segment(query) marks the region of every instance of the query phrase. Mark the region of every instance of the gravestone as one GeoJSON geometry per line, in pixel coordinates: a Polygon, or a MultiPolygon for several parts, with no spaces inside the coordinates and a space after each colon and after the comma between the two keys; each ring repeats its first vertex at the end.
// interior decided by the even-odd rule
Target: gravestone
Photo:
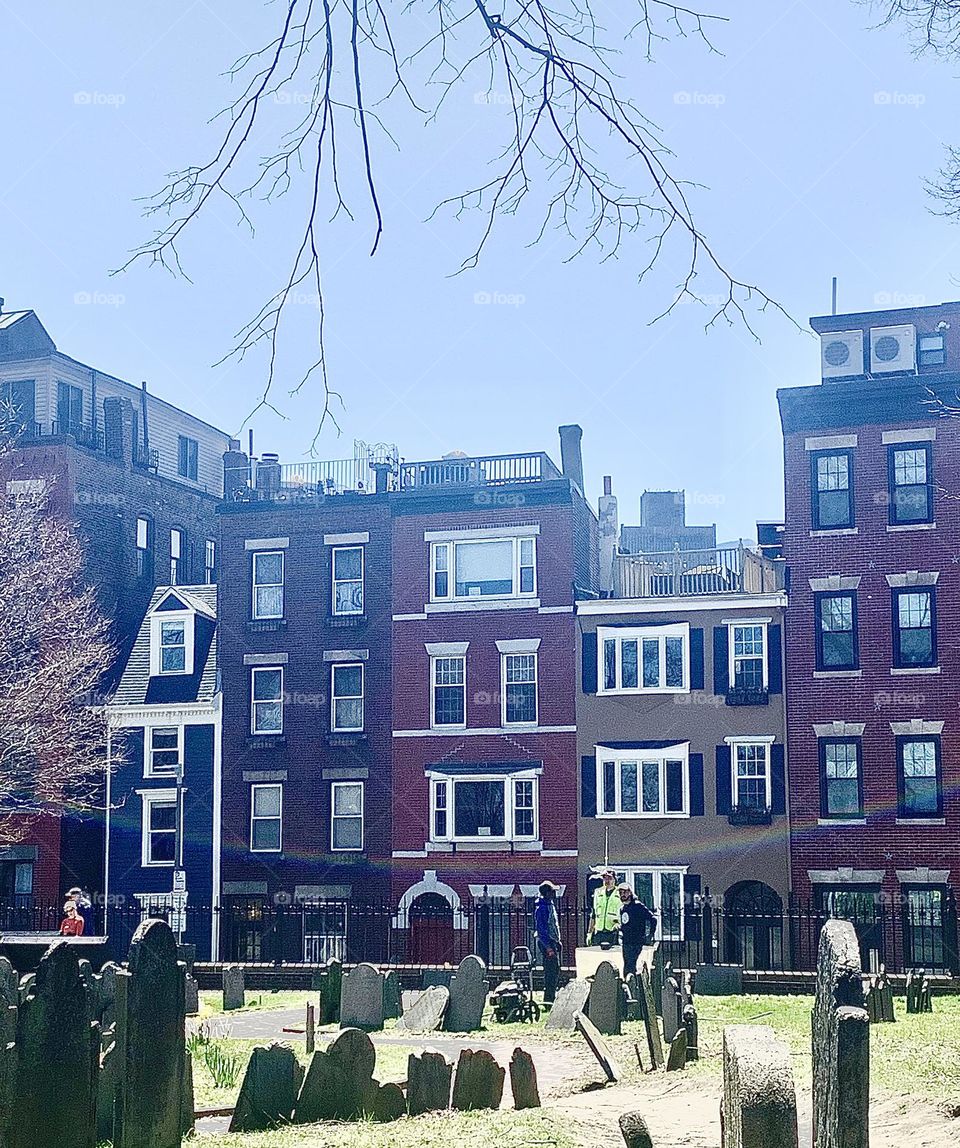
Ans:
{"type": "Polygon", "coordinates": [[[19,1003],[18,976],[16,971],[9,960],[5,957],[0,957],[0,1006],[15,1006],[19,1003]]]}
{"type": "Polygon", "coordinates": [[[199,989],[197,981],[189,972],[185,974],[185,1013],[189,1016],[196,1016],[199,1012],[199,989]]]}
{"type": "Polygon", "coordinates": [[[81,957],[78,961],[78,967],[80,974],[90,993],[91,1008],[95,1011],[96,1005],[96,994],[94,990],[94,974],[92,966],[89,960],[81,957]]]}
{"type": "Polygon", "coordinates": [[[812,1021],[813,1099],[814,1137],[818,1148],[868,1148],[869,1066],[869,1019],[865,1009],[859,947],[854,927],[849,921],[829,920],[824,924],[819,941],[816,992],[812,1021]]]}
{"type": "Polygon", "coordinates": [[[339,960],[334,959],[328,962],[324,970],[315,979],[314,987],[320,991],[320,1023],[324,1025],[338,1023],[340,1018],[340,1005],[343,973],[342,964],[339,960]]]}
{"type": "Polygon", "coordinates": [[[622,1075],[620,1068],[600,1033],[585,1014],[577,1013],[575,1020],[576,1030],[582,1035],[588,1046],[602,1068],[609,1082],[616,1082],[622,1075]]]}
{"type": "Polygon", "coordinates": [[[179,1148],[181,1137],[183,1065],[185,1050],[184,967],[178,962],[176,940],[165,920],[145,920],[134,933],[129,952],[127,975],[118,978],[117,1025],[117,1048],[120,1058],[114,1141],[116,1148],[179,1148]]]}
{"type": "Polygon", "coordinates": [[[449,1003],[444,1022],[445,1031],[462,1033],[475,1031],[481,1027],[484,1010],[487,998],[487,972],[485,963],[478,956],[468,955],[460,964],[457,971],[451,980],[449,992],[449,1003]]]}
{"type": "Polygon", "coordinates": [[[400,983],[396,970],[390,970],[384,975],[383,1004],[384,1019],[399,1019],[402,1013],[400,983]]]}
{"type": "Polygon", "coordinates": [[[932,1012],[932,996],[930,984],[924,969],[908,971],[906,982],[906,1013],[911,1014],[917,1014],[925,1012],[932,1012]]]}
{"type": "Polygon", "coordinates": [[[623,1113],[619,1119],[619,1125],[625,1144],[626,1148],[653,1148],[653,1142],[645,1119],[638,1111],[623,1113]]]}
{"type": "Polygon", "coordinates": [[[453,1065],[441,1052],[427,1049],[420,1053],[411,1053],[408,1058],[407,1086],[408,1115],[416,1116],[426,1112],[447,1110],[450,1102],[453,1065]]]}
{"type": "Polygon", "coordinates": [[[96,1131],[96,1081],[99,1047],[99,1028],[93,1024],[88,990],[80,974],[74,948],[63,941],[55,941],[41,959],[34,979],[19,1006],[17,1032],[17,1080],[7,1134],[10,1148],[38,1148],[42,1145],[58,1148],[93,1148],[96,1131]]]}
{"type": "Polygon", "coordinates": [[[671,1043],[682,1025],[682,997],[679,984],[676,978],[672,975],[665,980],[662,990],[662,1004],[663,1038],[666,1043],[671,1043]]]}
{"type": "Polygon", "coordinates": [[[413,1007],[417,1000],[419,1000],[425,990],[419,989],[413,990],[401,990],[401,1016],[406,1012],[413,1007]]]}
{"type": "Polygon", "coordinates": [[[586,1010],[586,1014],[597,1029],[604,1035],[620,1035],[622,1015],[622,995],[620,978],[614,966],[610,962],[604,961],[598,965],[591,982],[586,1010]]]}
{"type": "Polygon", "coordinates": [[[866,977],[865,1004],[871,1024],[895,1022],[896,1018],[895,1014],[892,988],[884,966],[881,965],[879,974],[866,977]]]}
{"type": "Polygon", "coordinates": [[[315,1014],[315,1006],[309,1001],[306,1006],[305,1033],[305,1047],[307,1055],[311,1055],[315,1050],[315,1035],[316,1031],[315,1014]]]}
{"type": "Polygon", "coordinates": [[[685,1028],[680,1028],[675,1034],[670,1046],[666,1064],[666,1072],[682,1070],[685,1066],[687,1061],[687,1041],[685,1028]]]}
{"type": "Polygon", "coordinates": [[[229,1127],[230,1133],[266,1131],[290,1123],[305,1074],[293,1049],[283,1044],[275,1043],[268,1046],[254,1048],[249,1061],[229,1127]]]}
{"type": "Polygon", "coordinates": [[[686,1058],[688,1062],[699,1060],[698,1037],[698,1018],[696,1009],[692,1004],[686,1006],[683,1013],[683,1023],[687,1041],[686,1046],[686,1058]]]}
{"type": "Polygon", "coordinates": [[[769,1026],[732,1025],[724,1027],[723,1042],[724,1091],[721,1110],[722,1148],[798,1148],[797,1106],[790,1051],[769,1026]]]}
{"type": "Polygon", "coordinates": [[[641,988],[641,1010],[651,1063],[654,1069],[662,1067],[664,1063],[664,1056],[658,1019],[655,1008],[649,973],[645,968],[640,974],[641,988]]]}
{"type": "Polygon", "coordinates": [[[624,987],[626,996],[625,1017],[628,1021],[637,1021],[641,1019],[640,995],[641,991],[640,982],[636,974],[631,973],[626,977],[624,987]]]}
{"type": "Polygon", "coordinates": [[[442,986],[433,986],[422,993],[404,1013],[397,1025],[398,1030],[415,1033],[434,1032],[441,1028],[449,1002],[449,990],[442,986]]]}
{"type": "Polygon", "coordinates": [[[224,968],[222,973],[223,1011],[230,1011],[245,1008],[245,994],[244,971],[241,966],[229,965],[224,968]]]}
{"type": "Polygon", "coordinates": [[[585,1011],[591,987],[590,982],[584,979],[574,979],[560,989],[545,1024],[545,1031],[554,1031],[571,1032],[575,1031],[575,1018],[577,1013],[585,1011]]]}
{"type": "Polygon", "coordinates": [[[441,986],[449,989],[453,974],[453,969],[423,969],[421,973],[421,987],[424,989],[437,986],[441,986]]]}
{"type": "Polygon", "coordinates": [[[536,1069],[530,1054],[521,1048],[516,1048],[512,1054],[509,1069],[514,1106],[517,1110],[540,1107],[540,1100],[536,1069]]]}
{"type": "Polygon", "coordinates": [[[356,1120],[370,1108],[372,1096],[378,1086],[373,1079],[376,1057],[374,1046],[366,1033],[356,1028],[349,1028],[342,1031],[326,1051],[318,1051],[313,1054],[296,1103],[293,1123],[312,1123],[324,1120],[356,1120]]]}
{"type": "Polygon", "coordinates": [[[362,962],[343,977],[340,1004],[340,1023],[343,1028],[358,1028],[368,1032],[383,1030],[384,1021],[384,977],[374,966],[362,962]]]}
{"type": "Polygon", "coordinates": [[[697,967],[695,979],[696,991],[702,995],[743,995],[743,967],[739,965],[702,964],[697,967]]]}
{"type": "Polygon", "coordinates": [[[111,1141],[113,1134],[114,1111],[120,1059],[116,1049],[115,1034],[111,1031],[100,1058],[97,1081],[96,1116],[97,1142],[111,1141]]]}
{"type": "Polygon", "coordinates": [[[375,1080],[376,1089],[372,1093],[366,1111],[373,1120],[379,1122],[390,1122],[398,1119],[406,1114],[406,1099],[402,1088],[399,1084],[391,1082],[377,1085],[375,1080]]]}
{"type": "Polygon", "coordinates": [[[101,969],[100,978],[98,1007],[100,1012],[100,1022],[104,1029],[113,1026],[115,1022],[115,1010],[117,974],[122,970],[115,962],[107,962],[101,969]]]}
{"type": "Polygon", "coordinates": [[[22,1003],[30,993],[36,981],[36,973],[27,973],[21,977],[18,988],[19,1003],[22,1003]]]}
{"type": "Polygon", "coordinates": [[[454,1110],[463,1111],[482,1109],[500,1109],[506,1072],[487,1050],[463,1049],[460,1054],[454,1076],[451,1106],[454,1110]]]}
{"type": "Polygon", "coordinates": [[[181,1128],[183,1137],[193,1133],[195,1129],[195,1098],[193,1080],[193,1070],[192,1055],[185,1051],[183,1061],[183,1083],[181,1097],[181,1128]]]}

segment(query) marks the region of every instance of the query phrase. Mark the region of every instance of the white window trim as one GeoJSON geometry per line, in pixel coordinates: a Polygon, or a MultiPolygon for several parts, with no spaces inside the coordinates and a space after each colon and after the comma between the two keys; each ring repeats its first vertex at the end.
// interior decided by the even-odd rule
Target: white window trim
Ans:
{"type": "Polygon", "coordinates": [[[358,617],[364,614],[366,607],[365,565],[365,547],[361,544],[353,545],[336,545],[331,547],[331,616],[338,617],[358,617]],[[356,578],[344,579],[336,579],[336,556],[340,551],[358,550],[360,554],[360,566],[361,610],[337,610],[337,587],[339,582],[357,582],[356,578]]]}
{"type": "Polygon", "coordinates": [[[251,618],[256,621],[265,620],[279,620],[284,617],[285,601],[285,552],[281,549],[274,549],[270,550],[255,550],[252,555],[251,574],[251,618]],[[279,614],[258,613],[257,606],[257,586],[274,587],[279,586],[281,593],[281,609],[279,614]],[[269,583],[257,584],[257,566],[260,558],[278,556],[280,560],[280,583],[269,583]]]}
{"type": "Polygon", "coordinates": [[[657,919],[655,940],[683,940],[685,933],[685,888],[688,866],[653,866],[612,864],[611,867],[618,875],[622,873],[626,882],[634,888],[633,875],[638,874],[651,875],[654,879],[654,896],[655,904],[648,906],[655,914],[657,919]],[[661,878],[663,874],[678,874],[680,878],[680,929],[679,936],[663,937],[660,906],[662,897],[661,878]]]}
{"type": "Polygon", "coordinates": [[[505,652],[501,654],[501,725],[507,728],[518,728],[523,729],[537,726],[539,722],[539,653],[535,650],[505,652]],[[510,657],[532,657],[534,674],[533,679],[535,708],[533,720],[518,722],[508,722],[507,717],[507,662],[510,657]]]}
{"type": "Polygon", "coordinates": [[[596,769],[597,819],[653,820],[666,819],[690,819],[689,741],[674,745],[656,749],[625,749],[607,750],[601,745],[596,746],[596,769]],[[682,765],[683,807],[681,812],[645,812],[639,808],[642,804],[642,762],[657,761],[659,768],[659,790],[662,808],[666,797],[666,760],[680,760],[682,765]],[[636,762],[638,769],[637,779],[638,811],[621,812],[621,766],[623,762],[636,762]],[[616,811],[602,812],[604,790],[603,766],[607,762],[615,762],[616,811]]]}
{"type": "Polygon", "coordinates": [[[765,810],[772,810],[772,753],[770,746],[775,742],[775,734],[753,737],[728,737],[723,740],[731,749],[731,808],[735,810],[739,809],[738,792],[737,749],[742,746],[759,746],[763,748],[765,761],[765,810]]]}
{"type": "MultiPolygon", "coordinates": [[[[331,782],[330,807],[330,836],[331,852],[356,853],[363,852],[365,844],[365,783],[361,780],[331,782]],[[339,788],[360,786],[360,845],[356,847],[338,847],[334,844],[335,838],[334,827],[337,818],[335,814],[335,795],[339,788]]],[[[357,815],[340,815],[341,817],[354,819],[357,815]]]]}
{"type": "Polygon", "coordinates": [[[362,661],[350,662],[342,661],[330,663],[330,728],[332,733],[359,733],[364,730],[365,722],[365,667],[362,661]],[[341,727],[336,724],[336,700],[356,700],[356,695],[336,695],[334,688],[336,670],[353,666],[359,667],[361,677],[360,681],[361,689],[359,696],[361,704],[361,721],[359,726],[341,727]]]}
{"type": "Polygon", "coordinates": [[[158,723],[144,728],[144,779],[166,779],[175,778],[177,774],[184,766],[184,724],[167,723],[158,723]],[[153,755],[152,740],[154,732],[161,729],[175,730],[177,734],[177,743],[178,765],[172,771],[168,769],[162,769],[158,771],[153,768],[153,755]]]}
{"type": "Polygon", "coordinates": [[[536,599],[538,591],[538,578],[537,531],[531,530],[514,535],[494,532],[489,536],[474,538],[456,536],[431,542],[430,557],[430,602],[457,603],[492,602],[522,600],[527,601],[536,599]],[[495,543],[493,542],[512,543],[512,578],[514,590],[510,594],[473,596],[456,594],[456,547],[464,545],[495,543]],[[529,591],[520,591],[520,558],[523,541],[531,541],[533,548],[533,588],[529,591]],[[441,596],[436,594],[436,556],[440,547],[446,547],[448,555],[447,580],[448,594],[441,596]]]}
{"type": "Polygon", "coordinates": [[[190,676],[194,671],[195,619],[194,611],[186,610],[162,611],[151,616],[150,676],[190,676]],[[184,622],[184,639],[185,661],[183,670],[161,671],[161,643],[162,625],[166,622],[184,622]]]}
{"type": "Polygon", "coordinates": [[[269,783],[256,783],[250,785],[250,816],[249,839],[249,851],[253,853],[281,853],[283,849],[283,784],[275,782],[269,783]],[[254,847],[254,821],[279,821],[280,830],[278,847],[267,849],[254,847]],[[255,792],[262,789],[275,789],[279,791],[279,807],[280,811],[278,816],[264,817],[254,817],[255,799],[255,792]]]}
{"type": "MultiPolygon", "coordinates": [[[[467,665],[466,650],[459,652],[436,654],[432,653],[430,657],[430,721],[431,729],[452,730],[465,729],[467,725],[467,665]],[[436,719],[435,707],[437,683],[436,678],[437,665],[440,658],[445,659],[459,658],[463,665],[463,683],[462,687],[464,700],[464,721],[457,723],[447,723],[439,724],[436,719]]],[[[466,647],[466,643],[451,644],[466,647]]]]}
{"type": "Polygon", "coordinates": [[[735,687],[735,668],[736,662],[734,633],[736,626],[745,627],[760,627],[762,631],[762,690],[767,691],[769,687],[769,651],[768,622],[764,619],[743,619],[728,622],[728,680],[732,691],[735,687]]]}
{"type": "Polygon", "coordinates": [[[215,539],[206,538],[204,544],[204,569],[206,584],[214,584],[216,573],[217,543],[215,539]],[[213,561],[210,560],[212,556],[213,561]]]}
{"type": "Polygon", "coordinates": [[[285,722],[284,703],[285,673],[283,665],[264,665],[260,666],[252,666],[250,673],[250,728],[251,736],[282,736],[285,722]],[[268,672],[280,672],[280,730],[256,730],[256,704],[267,704],[265,700],[255,704],[254,698],[255,692],[255,682],[257,673],[268,672]]]}
{"type": "Polygon", "coordinates": [[[430,830],[428,841],[461,844],[479,844],[492,842],[511,843],[539,841],[539,770],[508,774],[430,775],[430,830]],[[502,782],[505,788],[504,799],[504,834],[497,836],[456,836],[455,830],[456,795],[455,785],[462,782],[502,782]],[[515,831],[515,785],[517,781],[531,782],[533,787],[533,835],[516,836],[515,831]],[[439,784],[446,784],[447,802],[446,806],[447,832],[444,836],[435,836],[436,795],[439,784]]]}
{"type": "MultiPolygon", "coordinates": [[[[177,804],[177,789],[159,789],[147,791],[140,790],[142,804],[141,813],[141,868],[166,868],[171,869],[176,866],[176,858],[172,861],[155,861],[151,859],[150,842],[150,819],[151,807],[155,804],[177,804]]],[[[182,841],[183,829],[183,804],[179,810],[179,835],[182,841]]],[[[177,835],[175,830],[175,839],[177,835]]]]}
{"type": "Polygon", "coordinates": [[[183,584],[178,576],[182,573],[181,564],[184,560],[183,547],[185,532],[181,527],[171,527],[169,532],[170,552],[170,584],[174,586],[183,584]],[[177,541],[176,552],[174,554],[174,537],[177,541]]]}
{"type": "Polygon", "coordinates": [[[598,695],[684,694],[690,692],[690,626],[688,621],[669,625],[623,628],[599,627],[597,631],[598,651],[598,695]],[[643,674],[642,640],[656,639],[660,644],[660,663],[661,681],[665,681],[666,671],[666,638],[683,638],[683,684],[679,686],[659,685],[655,687],[645,687],[641,685],[643,674]],[[638,641],[638,687],[623,688],[620,683],[622,676],[622,659],[619,646],[624,641],[638,641]],[[605,669],[604,644],[606,640],[616,640],[618,645],[615,667],[616,685],[610,689],[604,686],[605,669]]]}

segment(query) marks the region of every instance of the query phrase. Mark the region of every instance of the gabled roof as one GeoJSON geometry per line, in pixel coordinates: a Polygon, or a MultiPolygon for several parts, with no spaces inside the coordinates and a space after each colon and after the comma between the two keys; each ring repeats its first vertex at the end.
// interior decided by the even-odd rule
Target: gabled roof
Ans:
{"type": "Polygon", "coordinates": [[[218,690],[216,622],[216,585],[158,587],[153,594],[110,706],[176,705],[212,701],[218,690]],[[186,607],[195,613],[194,672],[189,675],[165,675],[161,677],[151,677],[151,619],[158,611],[162,613],[165,607],[178,609],[186,607]]]}
{"type": "Polygon", "coordinates": [[[8,328],[27,316],[34,313],[28,310],[23,311],[0,313],[0,329],[8,328]]]}

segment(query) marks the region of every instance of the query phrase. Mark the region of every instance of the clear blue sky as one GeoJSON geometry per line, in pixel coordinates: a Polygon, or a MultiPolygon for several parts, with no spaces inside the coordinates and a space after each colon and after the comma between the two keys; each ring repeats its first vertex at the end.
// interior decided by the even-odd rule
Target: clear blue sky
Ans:
{"type": "MultiPolygon", "coordinates": [[[[720,536],[752,535],[754,521],[782,514],[782,470],[776,388],[818,381],[818,345],[775,314],[754,317],[759,344],[743,328],[703,330],[705,312],[690,304],[651,327],[683,269],[679,248],[647,283],[636,280],[647,253],[642,235],[627,241],[618,260],[601,265],[591,254],[565,264],[570,247],[556,235],[530,249],[539,218],[533,209],[500,225],[477,271],[449,278],[476,242],[478,218],[425,220],[437,201],[479,181],[510,109],[476,98],[485,86],[475,74],[450,96],[436,126],[400,109],[391,121],[400,151],[380,140],[377,154],[386,229],[379,253],[369,260],[370,220],[358,195],[356,224],[343,219],[324,230],[330,370],[345,400],[340,437],[327,428],[317,448],[324,457],[349,457],[354,438],[396,442],[405,458],[545,449],[558,458],[557,424],[582,423],[589,495],[596,498],[603,474],[612,474],[624,522],[636,521],[641,490],[686,487],[691,521],[718,520],[720,536]],[[510,303],[476,303],[478,293],[520,298],[510,303]]],[[[150,388],[232,432],[252,408],[263,378],[263,358],[213,369],[234,333],[280,282],[285,268],[283,236],[300,221],[293,196],[266,213],[252,242],[221,205],[181,249],[192,284],[142,266],[116,279],[108,274],[149,231],[135,199],[159,188],[166,173],[204,156],[214,136],[208,120],[230,93],[221,73],[274,27],[282,5],[249,0],[168,0],[163,5],[0,1],[0,89],[5,137],[0,170],[0,290],[8,309],[35,308],[62,351],[150,388]]],[[[733,272],[762,286],[801,321],[830,309],[830,276],[838,275],[840,309],[853,311],[905,300],[933,303],[959,296],[960,231],[930,214],[920,179],[937,171],[944,140],[959,142],[960,79],[951,65],[913,57],[901,29],[870,30],[870,12],[845,0],[772,3],[719,0],[709,9],[730,17],[712,33],[721,56],[688,39],[659,47],[651,65],[628,46],[621,87],[662,127],[675,173],[708,186],[691,194],[701,226],[733,272]]],[[[254,420],[258,447],[295,461],[308,451],[317,414],[316,391],[288,399],[280,386],[276,397],[288,419],[264,413],[254,420]]],[[[626,0],[596,5],[621,45],[626,0]]],[[[312,311],[304,304],[303,333],[312,328],[312,311]]]]}

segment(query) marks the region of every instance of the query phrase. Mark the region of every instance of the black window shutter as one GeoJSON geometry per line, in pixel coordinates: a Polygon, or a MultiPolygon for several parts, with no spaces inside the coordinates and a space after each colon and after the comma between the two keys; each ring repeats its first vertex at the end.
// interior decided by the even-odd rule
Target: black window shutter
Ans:
{"type": "Polygon", "coordinates": [[[718,816],[725,816],[731,812],[732,804],[731,761],[731,747],[725,744],[716,746],[716,811],[718,816]]]}
{"type": "Polygon", "coordinates": [[[773,694],[781,694],[783,689],[782,660],[782,627],[778,623],[768,626],[768,693],[773,694]]]}
{"type": "Polygon", "coordinates": [[[581,761],[581,815],[585,817],[595,817],[597,813],[596,770],[596,756],[582,756],[581,761]]]}
{"type": "Polygon", "coordinates": [[[597,635],[594,631],[582,633],[581,658],[582,691],[586,694],[597,694],[598,682],[598,658],[597,635]]]}
{"type": "Polygon", "coordinates": [[[143,777],[145,762],[145,729],[131,729],[126,733],[122,743],[124,756],[126,760],[125,764],[131,766],[143,777]]]}
{"type": "Polygon", "coordinates": [[[213,759],[213,725],[186,725],[184,732],[184,767],[197,766],[212,771],[213,759]]]}
{"type": "Polygon", "coordinates": [[[703,755],[699,753],[690,753],[689,758],[689,776],[690,816],[703,816],[705,812],[704,795],[704,782],[703,755]]]}
{"type": "Polygon", "coordinates": [[[771,810],[774,815],[782,815],[786,813],[786,786],[784,744],[776,743],[770,746],[771,762],[771,810]]]}
{"type": "Polygon", "coordinates": [[[714,693],[718,695],[726,695],[729,690],[729,649],[728,645],[729,639],[727,626],[715,626],[713,630],[713,667],[714,693]]]}
{"type": "Polygon", "coordinates": [[[701,910],[696,901],[701,892],[701,876],[687,873],[683,876],[685,926],[684,931],[687,942],[699,942],[701,938],[701,910]]]}
{"type": "Polygon", "coordinates": [[[703,690],[705,685],[704,678],[704,632],[702,628],[691,628],[690,633],[690,690],[703,690]]]}

